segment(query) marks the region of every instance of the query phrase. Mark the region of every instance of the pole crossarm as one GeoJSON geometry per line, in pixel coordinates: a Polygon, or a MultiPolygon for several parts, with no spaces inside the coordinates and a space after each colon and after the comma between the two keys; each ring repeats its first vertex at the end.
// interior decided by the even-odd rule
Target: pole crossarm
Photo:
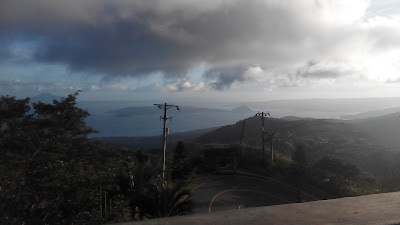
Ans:
{"type": "Polygon", "coordinates": [[[268,116],[270,116],[270,115],[269,111],[265,113],[263,112],[259,113],[261,112],[256,113],[255,117],[256,116],[261,116],[265,118],[268,116]]]}
{"type": "Polygon", "coordinates": [[[159,109],[166,107],[167,109],[167,110],[172,107],[174,107],[178,110],[180,110],[179,106],[177,105],[172,105],[164,103],[165,104],[155,104],[153,105],[158,106],[159,109]]]}

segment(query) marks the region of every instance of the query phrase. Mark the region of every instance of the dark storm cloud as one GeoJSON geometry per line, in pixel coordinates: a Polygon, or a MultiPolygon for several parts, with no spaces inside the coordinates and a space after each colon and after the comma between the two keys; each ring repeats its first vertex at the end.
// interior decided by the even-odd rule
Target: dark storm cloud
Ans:
{"type": "MultiPolygon", "coordinates": [[[[363,17],[369,3],[364,0],[307,1],[263,0],[246,1],[232,0],[208,0],[200,1],[178,0],[134,0],[130,1],[122,0],[109,1],[103,0],[71,0],[67,1],[45,0],[1,0],[0,5],[0,41],[15,37],[35,40],[35,44],[30,53],[31,60],[45,63],[66,65],[73,71],[85,71],[107,77],[124,76],[144,76],[159,72],[176,80],[185,80],[188,70],[203,65],[211,68],[205,75],[214,89],[221,90],[227,89],[235,82],[243,82],[253,79],[246,75],[246,65],[253,65],[262,68],[278,69],[285,74],[294,74],[303,79],[337,78],[351,72],[347,67],[346,57],[351,53],[363,55],[365,49],[374,49],[376,54],[388,48],[386,44],[390,40],[389,47],[398,46],[398,32],[391,32],[397,23],[384,27],[380,21],[364,23],[363,17]],[[298,69],[302,65],[315,59],[320,63],[314,65],[308,64],[298,69]]],[[[9,48],[0,48],[0,57],[13,57],[9,48]]],[[[181,90],[177,84],[175,90],[181,90]]]]}
{"type": "Polygon", "coordinates": [[[35,59],[42,62],[59,63],[64,63],[70,66],[71,69],[76,71],[87,70],[97,73],[104,73],[110,75],[141,75],[153,72],[162,71],[170,75],[182,75],[190,65],[188,61],[180,55],[179,50],[175,52],[174,59],[171,59],[172,53],[179,48],[176,43],[163,39],[149,31],[144,25],[128,21],[118,21],[110,25],[101,27],[85,26],[80,26],[68,32],[63,32],[46,34],[46,40],[41,43],[40,48],[34,55],[35,59]]]}
{"type": "Polygon", "coordinates": [[[0,60],[2,61],[11,60],[9,59],[14,59],[16,58],[13,53],[11,49],[10,48],[12,42],[11,41],[9,38],[3,37],[1,35],[1,31],[0,33],[0,60]]]}
{"type": "MultiPolygon", "coordinates": [[[[261,54],[266,59],[271,58],[263,53],[266,46],[264,42],[276,42],[280,40],[279,32],[267,32],[271,29],[281,29],[289,33],[288,38],[294,40],[298,37],[298,31],[287,11],[279,8],[270,9],[263,1],[241,2],[232,1],[221,5],[214,6],[209,10],[196,10],[196,5],[192,8],[186,4],[181,4],[173,9],[165,8],[160,1],[135,1],[131,4],[104,4],[83,0],[82,5],[94,5],[99,7],[94,16],[88,19],[79,11],[75,10],[76,18],[68,17],[67,12],[60,9],[54,4],[49,6],[44,15],[38,18],[33,16],[31,20],[19,17],[8,12],[2,19],[0,26],[8,32],[15,30],[22,32],[25,36],[34,38],[42,37],[33,55],[35,61],[50,63],[62,63],[68,65],[70,69],[78,71],[88,71],[110,75],[144,75],[154,72],[162,72],[167,75],[178,76],[184,76],[188,69],[203,63],[214,65],[229,63],[233,61],[247,61],[248,56],[258,62],[261,54]],[[124,17],[124,7],[132,10],[132,15],[124,17]],[[61,12],[58,17],[55,12],[48,13],[55,8],[61,12]],[[254,47],[245,45],[254,42],[254,47]],[[50,19],[45,22],[41,17],[50,19]],[[275,20],[281,17],[285,20],[275,20]]],[[[14,13],[21,13],[21,9],[7,1],[14,13]]],[[[268,52],[280,53],[272,48],[268,52]]],[[[272,58],[278,58],[281,54],[277,54],[272,58]]],[[[44,9],[36,7],[39,12],[44,9]]],[[[42,0],[38,4],[47,2],[42,0]]]]}

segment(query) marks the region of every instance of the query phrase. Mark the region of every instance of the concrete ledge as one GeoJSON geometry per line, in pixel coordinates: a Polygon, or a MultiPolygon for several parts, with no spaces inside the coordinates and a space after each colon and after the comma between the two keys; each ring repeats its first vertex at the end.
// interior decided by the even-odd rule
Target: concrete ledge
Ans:
{"type": "Polygon", "coordinates": [[[124,225],[166,225],[173,224],[177,225],[196,224],[207,224],[211,225],[218,224],[230,225],[249,224],[277,225],[290,224],[308,225],[335,224],[369,224],[373,225],[392,224],[400,224],[400,192],[388,193],[328,200],[272,206],[264,207],[251,208],[240,210],[231,210],[205,214],[198,214],[187,216],[174,217],[155,219],[143,221],[138,221],[130,223],[124,223],[124,225]]]}

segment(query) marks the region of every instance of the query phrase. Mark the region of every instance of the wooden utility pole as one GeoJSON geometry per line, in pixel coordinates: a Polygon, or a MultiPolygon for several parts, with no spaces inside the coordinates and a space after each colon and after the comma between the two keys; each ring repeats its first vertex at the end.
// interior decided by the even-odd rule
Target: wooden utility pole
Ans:
{"type": "Polygon", "coordinates": [[[260,116],[262,121],[262,150],[263,154],[262,156],[263,164],[265,164],[265,136],[264,138],[265,134],[264,121],[268,114],[268,116],[270,116],[269,112],[265,113],[263,112],[259,112],[254,116],[260,116]]]}
{"type": "Polygon", "coordinates": [[[174,107],[178,110],[180,110],[178,105],[169,105],[166,103],[162,104],[153,104],[156,106],[160,109],[163,109],[164,111],[164,116],[159,118],[163,120],[163,179],[165,182],[166,178],[166,174],[165,176],[166,170],[166,152],[167,134],[168,134],[167,129],[167,120],[173,118],[171,117],[167,117],[167,110],[172,107],[174,107]]]}
{"type": "Polygon", "coordinates": [[[270,146],[271,150],[271,160],[270,158],[271,162],[270,168],[272,171],[272,168],[274,160],[274,149],[273,142],[275,138],[278,134],[277,132],[271,132],[271,148],[270,146]]]}
{"type": "Polygon", "coordinates": [[[240,145],[242,145],[242,142],[244,133],[245,123],[246,119],[244,119],[243,122],[241,134],[240,141],[240,145]]]}
{"type": "Polygon", "coordinates": [[[103,209],[102,194],[102,190],[100,185],[99,199],[100,201],[100,213],[102,217],[103,215],[103,209]]]}

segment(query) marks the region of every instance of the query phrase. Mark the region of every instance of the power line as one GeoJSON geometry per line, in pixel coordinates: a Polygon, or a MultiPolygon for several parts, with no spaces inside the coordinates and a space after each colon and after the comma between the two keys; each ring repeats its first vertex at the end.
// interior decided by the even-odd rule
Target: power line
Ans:
{"type": "Polygon", "coordinates": [[[163,120],[163,179],[165,182],[166,162],[166,151],[167,133],[168,133],[167,129],[167,121],[168,119],[172,119],[172,117],[167,117],[167,110],[171,108],[171,107],[175,107],[178,111],[179,109],[180,111],[179,106],[175,105],[169,105],[166,103],[162,104],[153,104],[156,106],[160,109],[163,109],[164,111],[164,116],[159,118],[163,120]]]}

